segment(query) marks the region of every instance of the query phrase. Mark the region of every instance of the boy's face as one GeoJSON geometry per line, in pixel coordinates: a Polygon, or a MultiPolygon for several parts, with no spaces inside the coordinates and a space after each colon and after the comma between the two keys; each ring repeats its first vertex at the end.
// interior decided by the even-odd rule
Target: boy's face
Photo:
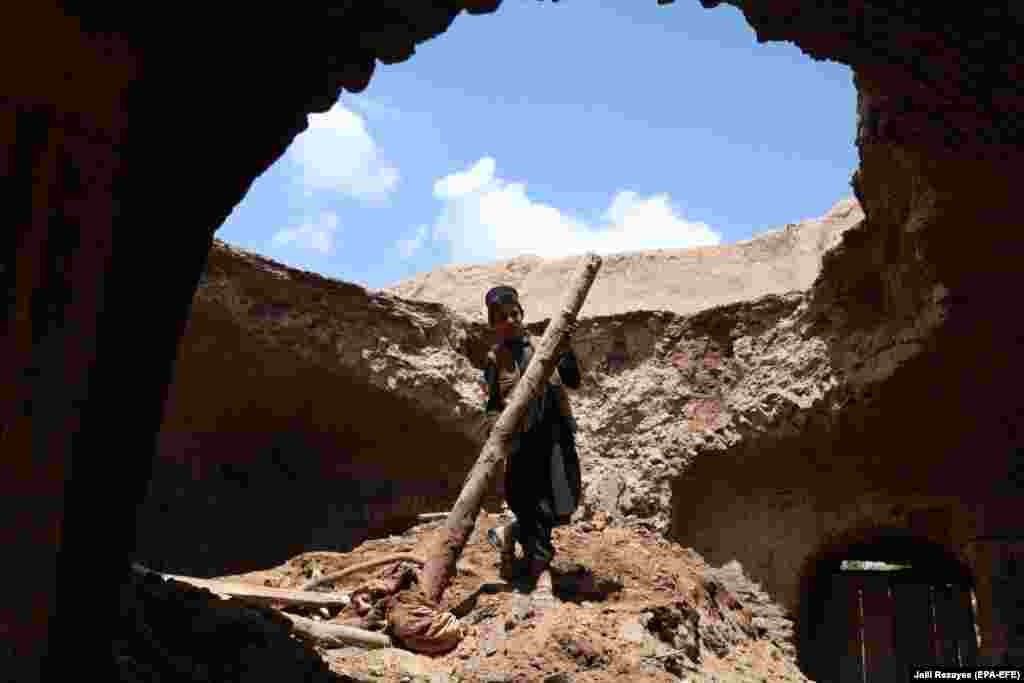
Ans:
{"type": "Polygon", "coordinates": [[[516,335],[522,333],[522,314],[518,305],[514,303],[504,303],[496,307],[494,311],[494,325],[495,329],[499,335],[505,337],[516,335]]]}

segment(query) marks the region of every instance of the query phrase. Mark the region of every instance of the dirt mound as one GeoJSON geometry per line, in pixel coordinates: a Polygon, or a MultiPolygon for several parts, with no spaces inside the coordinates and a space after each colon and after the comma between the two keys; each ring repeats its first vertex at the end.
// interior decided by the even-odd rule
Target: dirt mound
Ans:
{"type": "MultiPolygon", "coordinates": [[[[461,559],[459,573],[445,595],[446,607],[459,616],[468,634],[458,647],[445,655],[429,657],[394,648],[367,650],[347,648],[322,652],[332,671],[360,680],[453,682],[458,681],[646,681],[805,681],[792,658],[792,648],[787,639],[791,623],[777,629],[756,616],[761,604],[752,609],[726,585],[736,585],[704,562],[694,551],[682,547],[645,528],[608,527],[604,515],[555,530],[554,539],[558,554],[552,566],[558,604],[549,607],[532,599],[524,586],[498,578],[496,552],[484,541],[486,530],[506,520],[502,515],[482,513],[461,559]]],[[[443,524],[439,521],[417,526],[402,535],[367,542],[348,553],[313,552],[300,555],[278,567],[228,578],[255,585],[296,589],[311,578],[396,553],[422,554],[430,534],[443,524]]],[[[349,592],[394,570],[382,566],[340,579],[329,591],[349,592]]],[[[350,625],[365,625],[350,606],[335,614],[324,611],[321,620],[350,625]]]]}

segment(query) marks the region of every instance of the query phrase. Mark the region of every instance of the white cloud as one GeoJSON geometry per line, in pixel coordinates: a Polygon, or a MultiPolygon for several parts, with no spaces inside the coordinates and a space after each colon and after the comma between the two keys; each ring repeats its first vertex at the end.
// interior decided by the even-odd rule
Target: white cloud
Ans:
{"type": "Polygon", "coordinates": [[[335,235],[338,230],[338,216],[333,211],[323,211],[316,221],[307,221],[296,227],[286,228],[279,231],[271,238],[272,246],[278,247],[292,245],[326,254],[332,253],[334,246],[335,235]]]}
{"type": "Polygon", "coordinates": [[[370,119],[385,119],[393,121],[399,121],[402,117],[402,112],[398,108],[391,106],[362,94],[346,96],[346,103],[351,105],[358,109],[370,119]]]}
{"type": "Polygon", "coordinates": [[[403,238],[396,241],[396,246],[402,259],[407,260],[411,258],[422,246],[425,241],[427,234],[427,225],[420,225],[416,230],[413,236],[408,238],[403,238]]]}
{"type": "Polygon", "coordinates": [[[679,214],[667,193],[644,197],[632,191],[620,191],[613,198],[598,224],[592,225],[566,214],[554,207],[533,201],[527,196],[525,183],[508,182],[496,176],[496,164],[493,158],[483,157],[468,169],[441,178],[434,184],[434,196],[445,204],[433,227],[433,239],[446,240],[451,245],[453,261],[461,263],[487,262],[527,254],[552,258],[592,251],[605,254],[654,249],[683,248],[720,244],[722,236],[705,223],[685,221],[679,214]]]}
{"type": "Polygon", "coordinates": [[[495,180],[496,161],[489,157],[484,157],[466,171],[453,173],[435,182],[434,189],[435,197],[445,200],[457,199],[466,195],[482,189],[495,180]]]}
{"type": "Polygon", "coordinates": [[[386,198],[397,186],[399,179],[398,169],[383,157],[379,147],[370,135],[363,117],[338,103],[325,113],[309,115],[309,128],[297,137],[289,150],[292,159],[300,166],[302,183],[309,194],[315,191],[335,191],[366,201],[378,202],[386,198]]]}

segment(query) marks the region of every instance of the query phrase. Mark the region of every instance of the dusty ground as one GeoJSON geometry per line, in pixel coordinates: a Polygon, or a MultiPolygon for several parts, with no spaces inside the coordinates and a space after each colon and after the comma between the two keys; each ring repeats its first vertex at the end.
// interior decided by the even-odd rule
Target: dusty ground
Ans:
{"type": "MultiPolygon", "coordinates": [[[[500,515],[483,513],[459,563],[463,570],[445,594],[447,607],[460,616],[469,634],[454,651],[432,658],[393,648],[372,651],[349,648],[322,652],[332,670],[361,681],[547,681],[608,683],[623,681],[806,681],[791,658],[792,647],[763,626],[695,552],[670,543],[657,534],[646,530],[607,527],[603,517],[554,531],[557,554],[553,571],[559,603],[545,607],[530,598],[525,587],[498,578],[496,552],[485,542],[485,530],[502,522],[500,515]]],[[[274,587],[297,588],[311,577],[398,552],[422,553],[424,543],[441,522],[419,525],[402,535],[367,542],[348,553],[307,552],[274,569],[235,576],[231,579],[274,587]]],[[[327,589],[348,592],[390,570],[385,566],[347,577],[327,589]]],[[[361,618],[349,607],[339,613],[317,615],[324,620],[359,626],[361,618]]]]}

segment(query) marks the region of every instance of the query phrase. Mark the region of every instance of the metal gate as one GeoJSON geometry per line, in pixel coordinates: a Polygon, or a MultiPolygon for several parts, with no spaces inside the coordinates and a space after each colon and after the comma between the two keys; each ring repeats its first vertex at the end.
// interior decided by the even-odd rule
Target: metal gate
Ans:
{"type": "Polygon", "coordinates": [[[826,604],[825,621],[834,666],[826,663],[834,681],[841,683],[874,683],[909,680],[909,667],[931,664],[964,666],[974,664],[977,654],[970,586],[957,581],[948,581],[912,570],[887,572],[841,572],[832,575],[831,592],[826,604]]]}

